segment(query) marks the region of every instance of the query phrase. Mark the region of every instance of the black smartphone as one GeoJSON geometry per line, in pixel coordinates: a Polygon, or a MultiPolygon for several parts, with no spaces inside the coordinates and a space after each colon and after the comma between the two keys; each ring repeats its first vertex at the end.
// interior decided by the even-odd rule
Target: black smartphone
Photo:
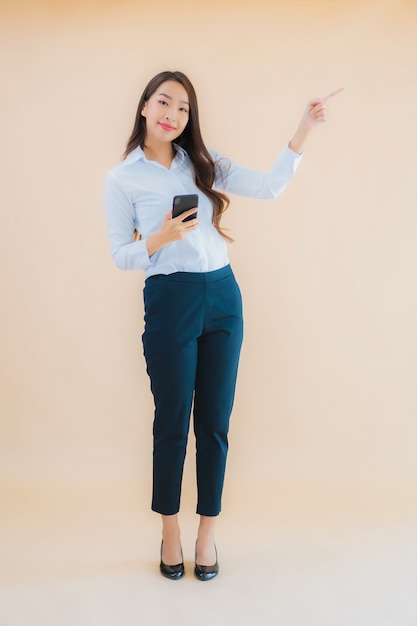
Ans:
{"type": "MultiPolygon", "coordinates": [[[[198,194],[189,194],[187,195],[180,195],[174,196],[173,201],[172,217],[174,218],[179,216],[184,212],[190,209],[198,206],[198,194]]],[[[185,218],[183,221],[188,221],[197,217],[197,212],[185,218]]]]}

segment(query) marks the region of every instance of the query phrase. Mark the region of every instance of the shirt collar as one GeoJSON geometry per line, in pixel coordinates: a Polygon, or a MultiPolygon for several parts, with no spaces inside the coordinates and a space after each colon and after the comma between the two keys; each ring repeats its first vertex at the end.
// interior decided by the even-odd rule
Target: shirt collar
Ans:
{"type": "MultiPolygon", "coordinates": [[[[127,155],[127,157],[121,163],[121,165],[128,165],[133,163],[137,161],[145,161],[147,160],[144,152],[142,148],[139,146],[127,155]]],[[[174,143],[176,154],[174,158],[173,165],[175,167],[177,167],[184,162],[187,155],[186,151],[178,145],[174,143]]]]}

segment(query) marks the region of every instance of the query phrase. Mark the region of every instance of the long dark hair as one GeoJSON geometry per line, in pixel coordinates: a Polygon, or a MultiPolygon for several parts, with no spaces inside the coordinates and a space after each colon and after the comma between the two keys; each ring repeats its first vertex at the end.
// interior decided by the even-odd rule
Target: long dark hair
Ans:
{"type": "Polygon", "coordinates": [[[229,205],[229,199],[226,194],[212,189],[215,178],[215,164],[206,147],[201,135],[197,99],[195,91],[189,79],[181,71],[165,71],[158,74],[151,79],[145,89],[139,101],[133,130],[127,144],[123,157],[126,158],[129,153],[139,146],[143,149],[145,144],[146,134],[146,120],[141,113],[144,105],[163,82],[174,81],[180,83],[186,90],[190,106],[189,111],[189,120],[182,134],[175,140],[177,144],[185,149],[189,156],[194,168],[194,178],[196,186],[211,200],[213,207],[212,222],[219,233],[229,242],[233,241],[220,226],[221,217],[229,205]]]}

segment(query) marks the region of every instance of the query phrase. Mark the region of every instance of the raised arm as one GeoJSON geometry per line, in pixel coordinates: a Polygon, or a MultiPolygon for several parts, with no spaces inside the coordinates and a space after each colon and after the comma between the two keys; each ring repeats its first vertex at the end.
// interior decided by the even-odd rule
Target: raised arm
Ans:
{"type": "Polygon", "coordinates": [[[306,141],[312,129],[326,120],[327,116],[326,102],[332,97],[341,92],[343,87],[322,98],[315,98],[308,103],[297,129],[289,143],[284,149],[268,171],[259,171],[241,165],[215,152],[211,151],[212,156],[217,165],[216,188],[239,195],[261,199],[269,199],[276,198],[285,188],[294,175],[300,162],[306,141]]]}

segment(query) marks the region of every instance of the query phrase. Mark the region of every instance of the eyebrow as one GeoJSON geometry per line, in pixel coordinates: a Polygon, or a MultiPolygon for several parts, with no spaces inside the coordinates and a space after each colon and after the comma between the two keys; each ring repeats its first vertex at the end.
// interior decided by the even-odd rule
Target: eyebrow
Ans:
{"type": "MultiPolygon", "coordinates": [[[[170,100],[174,99],[173,98],[167,94],[163,93],[160,93],[159,95],[164,97],[170,100]]],[[[189,102],[185,101],[180,101],[180,102],[189,106],[189,102]]]]}

